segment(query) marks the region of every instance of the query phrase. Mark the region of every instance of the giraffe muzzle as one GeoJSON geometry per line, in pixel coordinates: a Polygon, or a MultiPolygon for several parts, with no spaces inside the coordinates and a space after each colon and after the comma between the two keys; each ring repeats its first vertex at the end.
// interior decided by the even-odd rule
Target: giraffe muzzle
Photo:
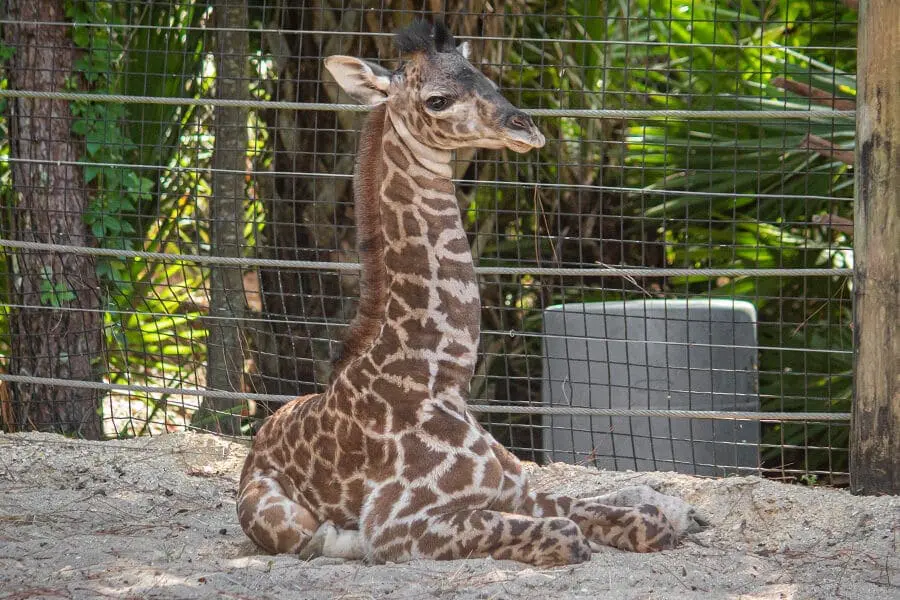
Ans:
{"type": "Polygon", "coordinates": [[[507,147],[516,152],[523,153],[533,149],[542,148],[545,143],[545,138],[535,124],[530,116],[519,110],[513,110],[505,116],[502,122],[505,132],[507,138],[505,142],[507,147]]]}

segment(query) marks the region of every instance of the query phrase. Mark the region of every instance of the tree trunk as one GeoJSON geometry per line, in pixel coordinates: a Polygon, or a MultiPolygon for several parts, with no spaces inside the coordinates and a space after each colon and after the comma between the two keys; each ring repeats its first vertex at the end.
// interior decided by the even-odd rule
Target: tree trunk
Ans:
{"type": "MultiPolygon", "coordinates": [[[[215,140],[213,162],[213,196],[210,203],[211,215],[211,252],[214,256],[239,257],[242,253],[244,218],[245,181],[247,166],[247,108],[219,106],[215,108],[214,119],[215,140]]],[[[214,390],[240,391],[244,364],[243,343],[240,325],[247,311],[241,268],[214,265],[210,270],[210,289],[209,334],[207,340],[207,386],[214,390]]],[[[214,5],[217,72],[216,97],[220,99],[249,100],[247,69],[249,55],[248,14],[245,0],[219,0],[214,5]]],[[[240,416],[244,409],[238,401],[206,397],[192,419],[192,426],[235,436],[240,433],[240,416]]]]}
{"type": "MultiPolygon", "coordinates": [[[[97,276],[93,258],[70,254],[22,250],[8,253],[12,276],[10,328],[11,342],[10,374],[99,382],[104,346],[103,317],[97,276]]],[[[70,130],[72,118],[67,101],[17,98],[9,100],[10,143],[15,197],[6,211],[3,235],[15,240],[82,246],[93,244],[82,216],[89,201],[79,167],[74,164],[82,156],[70,130]]],[[[45,24],[66,21],[62,0],[8,0],[3,39],[15,51],[8,65],[8,80],[10,89],[53,92],[64,91],[76,51],[65,26],[45,24]]],[[[40,384],[14,384],[13,388],[13,423],[6,423],[7,429],[52,431],[98,440],[102,435],[98,391],[40,384]]]]}

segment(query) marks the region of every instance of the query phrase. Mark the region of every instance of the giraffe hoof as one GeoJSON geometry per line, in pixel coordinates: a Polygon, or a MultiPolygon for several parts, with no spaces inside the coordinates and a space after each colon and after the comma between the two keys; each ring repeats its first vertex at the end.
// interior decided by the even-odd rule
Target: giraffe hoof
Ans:
{"type": "Polygon", "coordinates": [[[577,564],[591,561],[593,550],[589,540],[575,523],[567,519],[554,519],[554,521],[567,522],[559,529],[559,533],[569,542],[562,544],[568,555],[565,560],[565,564],[577,564]]]}
{"type": "Polygon", "coordinates": [[[588,562],[591,560],[594,550],[592,544],[587,539],[583,539],[583,543],[579,543],[573,551],[573,557],[572,564],[588,562]]]}
{"type": "Polygon", "coordinates": [[[617,506],[636,506],[642,504],[647,504],[655,506],[665,515],[678,537],[691,533],[702,531],[711,525],[708,517],[692,505],[678,497],[664,494],[646,485],[622,488],[615,493],[617,506]]]}
{"type": "Polygon", "coordinates": [[[329,522],[324,522],[307,541],[303,546],[298,553],[298,557],[302,560],[309,560],[324,555],[324,550],[326,541],[330,535],[334,537],[337,533],[335,526],[329,522]]]}

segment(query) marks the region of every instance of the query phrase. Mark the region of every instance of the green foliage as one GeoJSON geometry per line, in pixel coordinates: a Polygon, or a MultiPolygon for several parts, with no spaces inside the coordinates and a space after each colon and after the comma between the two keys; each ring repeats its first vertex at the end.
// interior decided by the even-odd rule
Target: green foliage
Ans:
{"type": "MultiPolygon", "coordinates": [[[[200,253],[202,244],[208,243],[206,205],[197,198],[211,193],[201,168],[208,167],[213,142],[208,132],[211,110],[199,111],[193,107],[96,101],[70,103],[73,116],[72,131],[84,140],[83,177],[91,195],[84,218],[101,248],[200,253]]],[[[211,79],[201,77],[205,59],[201,19],[209,12],[206,3],[125,3],[73,0],[67,4],[67,17],[73,22],[72,40],[80,51],[69,87],[101,94],[166,97],[194,97],[208,92],[211,79]]],[[[206,272],[194,266],[120,258],[98,259],[97,270],[105,287],[108,363],[105,368],[111,382],[177,386],[194,377],[205,356],[205,330],[198,321],[202,313],[192,294],[205,287],[206,272]]],[[[175,421],[186,422],[183,408],[168,405],[167,398],[140,394],[127,397],[129,417],[111,413],[119,436],[146,433],[151,422],[174,426],[175,421]],[[134,407],[142,405],[147,409],[143,416],[134,407]]]]}
{"type": "Polygon", "coordinates": [[[40,300],[43,305],[59,308],[65,303],[75,299],[75,294],[65,281],[55,281],[53,270],[51,266],[44,266],[42,276],[40,283],[40,300]]]}
{"type": "MultiPolygon", "coordinates": [[[[131,222],[142,199],[149,198],[153,183],[140,177],[134,168],[123,166],[132,162],[137,145],[130,138],[124,124],[125,105],[102,102],[72,102],[71,109],[73,116],[72,131],[83,139],[85,144],[84,182],[92,188],[91,198],[83,218],[101,247],[130,250],[134,248],[136,230],[131,222]]],[[[121,88],[121,68],[127,42],[124,18],[111,2],[74,1],[67,4],[67,16],[73,21],[72,40],[83,52],[73,65],[74,75],[68,85],[76,91],[86,84],[94,93],[117,94],[121,88]]],[[[115,295],[128,296],[129,288],[127,261],[123,259],[98,259],[97,272],[115,295]]]]}
{"type": "MultiPolygon", "coordinates": [[[[530,257],[546,266],[589,262],[651,266],[741,268],[852,267],[852,239],[814,224],[816,216],[852,217],[852,167],[805,148],[807,135],[818,136],[842,149],[853,150],[854,122],[696,119],[643,120],[619,123],[590,119],[545,120],[541,124],[550,140],[537,171],[529,161],[506,162],[500,179],[601,186],[605,191],[544,191],[530,195],[506,187],[473,196],[472,215],[481,207],[504,212],[495,230],[508,233],[483,249],[482,263],[514,264],[530,257]],[[616,223],[611,231],[585,229],[592,213],[616,223]],[[664,250],[657,260],[647,253],[652,247],[664,250]],[[605,252],[616,241],[621,241],[621,252],[605,252]]],[[[574,3],[529,3],[538,13],[564,14],[568,17],[521,18],[513,35],[526,39],[553,39],[556,43],[516,43],[507,57],[515,67],[504,70],[506,88],[521,89],[521,105],[546,108],[733,110],[822,109],[806,97],[780,89],[778,78],[792,80],[851,101],[855,95],[855,13],[833,0],[800,0],[787,3],[762,3],[751,0],[635,0],[619,3],[599,0],[574,3]]],[[[846,278],[713,278],[697,276],[592,288],[591,282],[553,278],[537,282],[505,281],[494,328],[540,331],[540,315],[508,309],[530,306],[540,294],[544,303],[607,301],[652,295],[702,297],[711,295],[751,300],[759,310],[760,394],[763,410],[849,411],[851,386],[850,283],[846,278]]],[[[764,458],[767,467],[806,470],[846,470],[847,427],[800,425],[764,426],[764,458]]],[[[516,340],[498,340],[498,346],[525,359],[496,361],[487,368],[496,381],[529,381],[540,369],[540,338],[522,336],[516,340]]],[[[537,398],[535,387],[507,392],[510,398],[537,398]]],[[[499,385],[486,396],[501,396],[510,385],[499,385]]]]}
{"type": "MultiPolygon", "coordinates": [[[[204,83],[201,74],[205,52],[204,43],[203,20],[208,17],[209,4],[201,1],[170,3],[151,2],[130,18],[143,26],[130,33],[127,51],[123,61],[126,75],[122,80],[121,93],[133,96],[145,96],[169,98],[195,96],[206,91],[211,81],[204,83]]],[[[196,109],[190,106],[154,104],[130,104],[126,106],[129,136],[138,143],[136,165],[155,165],[168,164],[172,148],[177,146],[196,109]]]]}
{"type": "MultiPolygon", "coordinates": [[[[156,212],[157,207],[159,169],[151,165],[167,165],[193,112],[182,107],[153,104],[147,105],[100,102],[74,102],[71,107],[74,116],[72,130],[85,140],[84,179],[94,192],[84,218],[102,248],[133,249],[142,236],[138,229],[139,215],[156,212]]],[[[195,82],[202,60],[197,21],[205,9],[204,5],[173,6],[155,3],[139,6],[111,2],[73,1],[67,7],[67,14],[74,24],[72,35],[75,45],[84,51],[74,64],[74,72],[96,93],[169,97],[183,96],[195,82]],[[189,27],[185,33],[169,27],[180,22],[189,27]],[[167,26],[163,35],[147,25],[167,26]],[[144,27],[130,28],[124,26],[134,20],[144,27]]],[[[130,270],[125,259],[98,260],[98,273],[107,284],[116,304],[127,305],[133,282],[128,278],[130,270]]],[[[73,79],[72,88],[81,84],[73,79]]]]}
{"type": "MultiPolygon", "coordinates": [[[[809,152],[803,142],[810,133],[852,151],[854,122],[782,122],[762,119],[737,123],[675,121],[630,127],[627,132],[628,152],[624,164],[644,167],[629,178],[632,185],[650,189],[683,190],[690,194],[660,196],[643,206],[643,216],[659,219],[669,264],[687,267],[783,268],[846,267],[853,263],[849,239],[812,225],[815,215],[833,214],[852,219],[852,174],[847,164],[809,152]]],[[[830,94],[851,99],[855,95],[854,52],[831,53],[845,59],[839,66],[826,64],[811,53],[802,53],[793,48],[818,44],[855,47],[855,27],[834,28],[836,3],[806,2],[779,4],[777,17],[755,2],[734,3],[741,17],[729,31],[715,26],[714,15],[723,13],[719,2],[647,2],[650,16],[658,26],[651,39],[675,39],[700,46],[655,46],[647,51],[658,58],[666,77],[653,73],[636,84],[637,91],[671,109],[815,109],[807,98],[785,93],[771,84],[777,76],[812,85],[830,94]],[[713,46],[718,40],[741,45],[722,49],[713,46]],[[690,70],[671,70],[671,64],[690,64],[690,70]]],[[[683,293],[746,298],[754,302],[759,312],[760,392],[763,410],[850,411],[850,280],[832,277],[720,279],[713,283],[697,277],[669,280],[670,287],[683,293]]],[[[825,425],[800,426],[764,426],[764,443],[772,446],[763,454],[769,465],[812,470],[847,469],[845,452],[831,458],[826,451],[797,457],[779,446],[846,447],[846,427],[835,433],[825,425]]]]}
{"type": "MultiPolygon", "coordinates": [[[[198,326],[202,313],[191,297],[192,288],[175,282],[203,280],[199,270],[180,264],[160,265],[134,260],[131,267],[139,304],[126,311],[110,310],[107,322],[109,337],[109,369],[115,380],[123,383],[139,381],[153,385],[177,387],[185,381],[196,380],[198,367],[203,364],[206,330],[198,326]]],[[[140,435],[151,432],[151,425],[179,426],[188,421],[183,407],[176,404],[169,407],[166,397],[138,394],[129,396],[130,402],[142,402],[146,408],[146,414],[134,413],[129,416],[127,425],[119,424],[119,435],[140,435]]]]}

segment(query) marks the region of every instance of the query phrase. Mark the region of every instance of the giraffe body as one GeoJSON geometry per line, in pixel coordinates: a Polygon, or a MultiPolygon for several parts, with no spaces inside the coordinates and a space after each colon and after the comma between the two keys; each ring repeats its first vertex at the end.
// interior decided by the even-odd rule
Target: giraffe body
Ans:
{"type": "Polygon", "coordinates": [[[297,399],[281,408],[260,429],[242,472],[238,500],[239,521],[250,538],[267,551],[367,559],[374,562],[494,556],[545,566],[584,562],[598,546],[609,545],[637,552],[671,548],[679,533],[656,505],[668,498],[667,512],[693,510],[684,503],[648,490],[606,498],[576,499],[531,492],[518,460],[491,437],[466,410],[468,386],[474,371],[480,330],[480,299],[471,255],[450,175],[451,150],[463,147],[507,148],[522,152],[545,143],[531,119],[510,105],[466,59],[444,27],[418,24],[398,35],[398,46],[409,58],[402,69],[392,74],[352,57],[330,57],[325,63],[340,85],[360,101],[376,105],[363,128],[355,184],[359,246],[362,265],[360,309],[326,392],[297,399]],[[625,498],[642,500],[637,506],[618,506],[625,498]]]}

